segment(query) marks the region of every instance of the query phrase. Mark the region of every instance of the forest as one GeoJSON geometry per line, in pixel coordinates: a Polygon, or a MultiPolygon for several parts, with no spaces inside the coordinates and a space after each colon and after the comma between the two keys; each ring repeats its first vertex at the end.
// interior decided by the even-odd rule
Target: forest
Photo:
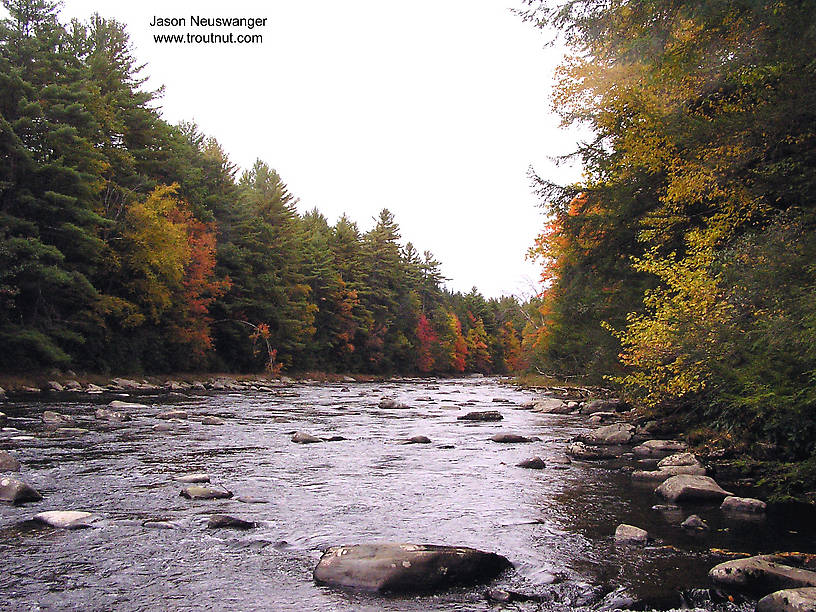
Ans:
{"type": "Polygon", "coordinates": [[[0,24],[0,341],[0,370],[7,372],[69,367],[91,372],[258,371],[306,370],[387,373],[506,373],[519,367],[523,314],[514,298],[486,299],[475,289],[466,295],[445,290],[439,261],[401,240],[399,226],[389,210],[382,210],[372,230],[364,232],[346,215],[332,225],[318,210],[299,215],[296,198],[273,168],[261,160],[241,173],[218,143],[190,123],[171,125],[162,119],[158,104],[163,91],[149,91],[123,24],[94,14],[87,22],[60,23],[57,4],[46,0],[3,0],[10,17],[0,24]]]}
{"type": "Polygon", "coordinates": [[[816,3],[810,1],[741,0],[676,2],[667,0],[573,0],[559,4],[527,0],[521,18],[560,37],[570,50],[558,71],[553,103],[564,124],[588,126],[594,137],[578,147],[570,157],[581,162],[585,175],[578,184],[564,185],[542,176],[532,176],[549,220],[530,252],[542,262],[544,290],[537,302],[536,325],[526,331],[525,344],[531,367],[561,377],[576,377],[614,386],[645,413],[687,432],[689,441],[708,447],[712,456],[737,456],[747,472],[762,464],[761,477],[778,483],[786,494],[800,495],[816,491],[816,200],[816,3]]]}

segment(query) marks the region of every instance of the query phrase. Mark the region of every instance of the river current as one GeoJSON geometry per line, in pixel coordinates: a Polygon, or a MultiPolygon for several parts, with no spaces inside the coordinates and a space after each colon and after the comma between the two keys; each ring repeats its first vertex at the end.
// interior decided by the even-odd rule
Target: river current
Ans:
{"type": "Polygon", "coordinates": [[[638,464],[631,458],[601,463],[560,463],[569,439],[592,428],[582,416],[540,414],[517,408],[540,395],[489,379],[409,380],[380,383],[297,383],[270,390],[172,395],[132,396],[65,394],[2,403],[9,420],[0,437],[0,449],[10,450],[24,465],[20,476],[44,495],[41,502],[19,506],[0,505],[0,610],[328,610],[546,610],[599,609],[604,594],[617,588],[652,607],[695,607],[708,610],[750,610],[750,604],[712,598],[706,571],[726,558],[713,548],[757,553],[784,550],[816,551],[814,528],[803,518],[779,512],[752,521],[728,519],[714,506],[684,506],[680,512],[660,512],[651,487],[633,487],[627,472],[638,464]],[[485,600],[485,585],[420,596],[381,596],[316,586],[310,575],[325,547],[375,541],[392,541],[470,546],[504,555],[516,566],[493,585],[532,596],[530,601],[501,605],[485,600]],[[179,496],[182,485],[173,479],[189,472],[204,472],[236,495],[232,500],[192,501],[179,496]],[[102,516],[97,528],[67,531],[33,525],[29,518],[44,510],[85,510],[102,516]],[[146,408],[128,410],[135,419],[115,427],[94,419],[94,409],[114,399],[141,402],[146,408]],[[44,431],[41,418],[44,409],[72,415],[87,433],[57,438],[44,431]],[[646,547],[615,546],[613,533],[622,521],[647,529],[657,540],[646,547]],[[260,524],[250,531],[205,529],[212,513],[231,514],[260,524]],[[170,431],[154,431],[157,412],[173,407],[186,410],[190,418],[172,423],[170,431]],[[694,511],[712,526],[705,535],[688,535],[678,524],[694,511]],[[456,417],[475,410],[498,410],[505,417],[500,422],[464,422],[456,417]],[[538,436],[542,441],[524,444],[499,444],[488,439],[498,432],[538,436]],[[290,435],[297,430],[323,437],[342,436],[344,440],[314,444],[294,444],[290,435]],[[521,469],[515,464],[536,455],[548,465],[542,470],[521,469]],[[408,404],[407,409],[381,409],[377,403],[386,396],[408,404]],[[174,529],[145,528],[144,521],[169,521],[174,529]],[[222,418],[222,425],[204,425],[198,420],[206,414],[222,418]],[[403,444],[415,434],[430,437],[431,444],[403,444]]]}

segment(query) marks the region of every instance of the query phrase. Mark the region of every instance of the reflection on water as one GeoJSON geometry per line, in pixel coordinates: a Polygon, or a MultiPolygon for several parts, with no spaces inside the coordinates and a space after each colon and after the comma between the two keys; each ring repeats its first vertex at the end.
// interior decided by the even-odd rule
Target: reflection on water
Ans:
{"type": "Polygon", "coordinates": [[[583,417],[536,414],[514,408],[533,395],[483,379],[400,383],[295,385],[279,390],[166,398],[158,395],[137,400],[155,405],[133,411],[134,420],[121,426],[104,425],[93,418],[96,404],[113,398],[61,397],[67,401],[9,402],[2,407],[15,431],[3,431],[0,446],[13,451],[24,465],[23,477],[43,493],[44,501],[20,507],[0,506],[1,609],[154,610],[493,610],[479,587],[417,597],[384,597],[317,587],[310,574],[324,547],[379,539],[470,546],[504,554],[517,570],[499,579],[499,585],[534,596],[534,600],[510,606],[519,610],[569,610],[595,602],[617,586],[658,606],[679,605],[676,591],[708,586],[707,569],[724,558],[710,554],[710,547],[745,551],[816,550],[813,533],[802,518],[770,515],[763,521],[724,517],[715,506],[685,507],[680,511],[658,511],[651,487],[632,487],[627,474],[633,463],[555,465],[551,459],[563,457],[566,441],[587,428],[583,417]],[[104,518],[101,528],[67,532],[38,528],[25,521],[38,512],[53,509],[92,510],[104,518]],[[231,500],[193,501],[180,497],[176,475],[201,471],[236,494],[231,500]],[[89,433],[72,438],[57,438],[43,430],[39,416],[46,409],[72,415],[89,433]],[[658,540],[646,549],[616,548],[611,534],[621,521],[644,527],[658,540]],[[260,523],[249,532],[204,529],[211,513],[227,513],[260,523]],[[171,404],[189,412],[190,420],[172,423],[172,431],[155,432],[156,414],[171,404]],[[685,534],[678,524],[692,512],[707,520],[712,530],[703,536],[685,534]],[[468,410],[502,411],[503,422],[461,422],[455,418],[468,410]],[[533,444],[496,444],[488,439],[499,431],[541,437],[533,444]],[[343,441],[301,445],[289,441],[296,429],[322,437],[343,436],[343,441]],[[519,469],[515,463],[537,454],[549,464],[542,470],[519,469]],[[385,395],[406,403],[409,409],[380,410],[376,403],[385,395]],[[206,414],[224,418],[224,425],[206,426],[195,420],[206,414]],[[145,520],[175,522],[175,530],[143,527],[145,520]],[[428,435],[432,444],[401,444],[414,435],[428,435]]]}

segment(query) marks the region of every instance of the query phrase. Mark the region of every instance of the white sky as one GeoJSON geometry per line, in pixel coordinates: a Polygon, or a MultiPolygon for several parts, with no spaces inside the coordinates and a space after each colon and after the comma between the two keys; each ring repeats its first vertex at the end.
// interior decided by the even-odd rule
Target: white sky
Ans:
{"type": "Polygon", "coordinates": [[[523,259],[544,221],[526,175],[528,165],[550,178],[565,182],[578,178],[578,172],[552,166],[548,157],[572,151],[576,136],[561,130],[547,98],[561,51],[545,47],[545,36],[510,12],[521,0],[289,0],[217,2],[208,0],[102,2],[87,0],[65,0],[61,18],[87,18],[94,10],[127,24],[138,60],[146,63],[151,86],[166,85],[162,113],[167,121],[194,120],[204,132],[217,138],[236,164],[246,168],[258,157],[276,168],[306,211],[316,206],[332,223],[345,211],[366,231],[381,208],[390,208],[401,228],[403,240],[411,240],[420,252],[429,248],[441,263],[451,289],[465,291],[475,285],[485,296],[531,294],[538,277],[537,266],[523,259]],[[153,33],[230,32],[225,28],[196,29],[190,26],[190,14],[212,17],[268,17],[267,26],[252,31],[265,37],[262,45],[240,46],[169,45],[153,43],[153,33]],[[187,28],[150,28],[153,16],[187,18],[187,28]]]}

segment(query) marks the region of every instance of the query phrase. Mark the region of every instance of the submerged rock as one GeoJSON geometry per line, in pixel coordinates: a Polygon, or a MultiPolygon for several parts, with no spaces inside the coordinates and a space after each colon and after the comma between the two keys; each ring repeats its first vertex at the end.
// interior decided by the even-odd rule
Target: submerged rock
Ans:
{"type": "Polygon", "coordinates": [[[526,459],[515,465],[519,467],[530,469],[543,469],[547,466],[544,461],[541,457],[536,456],[531,458],[526,459]]]}
{"type": "Polygon", "coordinates": [[[498,421],[503,419],[503,416],[497,411],[474,411],[457,417],[457,420],[470,421],[498,421]]]}
{"type": "Polygon", "coordinates": [[[29,485],[15,478],[3,477],[0,481],[0,501],[17,504],[42,500],[42,495],[29,485]]]}
{"type": "Polygon", "coordinates": [[[756,605],[756,612],[811,612],[816,611],[816,587],[804,587],[804,588],[780,590],[763,597],[756,605]]]}
{"type": "Polygon", "coordinates": [[[709,577],[716,583],[725,587],[747,590],[759,594],[767,594],[783,589],[795,589],[805,587],[816,587],[816,572],[790,566],[785,564],[786,558],[781,556],[769,555],[762,555],[729,561],[717,565],[709,571],[709,577]]]}
{"type": "Polygon", "coordinates": [[[534,437],[526,437],[518,434],[504,433],[496,434],[490,438],[490,440],[499,443],[528,443],[538,441],[540,441],[540,438],[534,437]]]}
{"type": "Polygon", "coordinates": [[[42,420],[46,425],[57,426],[71,426],[76,424],[75,419],[69,415],[65,415],[52,411],[45,411],[42,415],[42,420]]]}
{"type": "Polygon", "coordinates": [[[114,400],[109,403],[108,406],[110,409],[117,410],[121,410],[144,409],[149,408],[149,406],[137,403],[114,400]]]}
{"type": "Polygon", "coordinates": [[[480,582],[490,580],[511,565],[507,559],[494,553],[483,552],[472,548],[390,543],[334,547],[328,550],[323,555],[312,576],[317,583],[376,592],[410,592],[434,590],[454,585],[480,582]]]}
{"type": "Polygon", "coordinates": [[[591,432],[579,436],[579,440],[588,444],[601,445],[618,445],[630,443],[634,435],[635,429],[633,425],[629,423],[618,423],[601,427],[591,432]]]}
{"type": "Polygon", "coordinates": [[[721,510],[739,513],[764,513],[767,506],[765,502],[758,499],[733,496],[727,496],[720,506],[721,510]]]}
{"type": "Polygon", "coordinates": [[[248,521],[232,516],[220,514],[215,514],[210,517],[207,524],[207,529],[226,528],[246,529],[253,528],[257,526],[255,522],[248,521]]]}
{"type": "Polygon", "coordinates": [[[673,476],[662,483],[655,491],[659,495],[670,501],[676,502],[681,501],[719,501],[732,494],[723,489],[711,478],[706,476],[681,474],[683,475],[673,476]]]}
{"type": "Polygon", "coordinates": [[[226,499],[233,496],[233,492],[223,489],[215,489],[208,487],[194,485],[184,488],[179,495],[188,499],[199,500],[226,499]]]}
{"type": "Polygon", "coordinates": [[[106,420],[116,422],[123,422],[132,420],[129,414],[104,408],[98,408],[95,412],[95,418],[102,420],[106,420]]]}
{"type": "Polygon", "coordinates": [[[54,528],[65,529],[75,529],[92,527],[94,522],[99,518],[92,513],[80,511],[48,511],[37,514],[33,518],[34,521],[42,523],[54,528]]]}
{"type": "Polygon", "coordinates": [[[20,471],[21,465],[19,461],[9,453],[5,451],[0,451],[0,471],[20,471]]]}
{"type": "Polygon", "coordinates": [[[176,481],[188,484],[201,483],[210,483],[210,475],[203,473],[192,473],[190,474],[182,475],[175,478],[176,481]]]}
{"type": "Polygon", "coordinates": [[[201,423],[204,425],[223,425],[224,423],[223,419],[215,416],[206,416],[201,419],[201,423]]]}
{"type": "Polygon", "coordinates": [[[378,407],[382,409],[408,409],[409,406],[396,400],[392,398],[382,398],[378,404],[378,407]]]}
{"type": "Polygon", "coordinates": [[[419,436],[414,436],[410,438],[403,443],[407,444],[428,444],[432,442],[427,436],[421,435],[417,435],[419,436]]]}
{"type": "Polygon", "coordinates": [[[705,531],[709,530],[709,526],[702,518],[695,514],[692,514],[685,520],[681,523],[681,527],[685,529],[696,531],[705,531]]]}
{"type": "Polygon", "coordinates": [[[595,460],[616,458],[622,455],[627,450],[619,446],[591,446],[579,441],[572,443],[568,446],[566,451],[568,455],[577,459],[588,460],[595,460]]]}
{"type": "Polygon", "coordinates": [[[301,444],[319,443],[324,441],[322,439],[312,435],[305,432],[297,431],[292,436],[290,441],[301,444]]]}
{"type": "Polygon", "coordinates": [[[176,419],[188,419],[188,412],[181,410],[168,410],[156,414],[156,418],[165,420],[176,419]]]}
{"type": "Polygon", "coordinates": [[[615,541],[621,543],[635,543],[642,544],[647,542],[649,537],[647,531],[638,527],[626,524],[621,524],[616,528],[615,535],[615,541]]]}

